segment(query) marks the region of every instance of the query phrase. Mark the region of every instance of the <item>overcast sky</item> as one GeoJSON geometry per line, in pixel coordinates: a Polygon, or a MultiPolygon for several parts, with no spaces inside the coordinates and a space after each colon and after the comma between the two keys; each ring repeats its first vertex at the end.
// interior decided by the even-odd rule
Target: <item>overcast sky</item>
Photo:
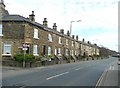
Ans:
{"type": "Polygon", "coordinates": [[[57,23],[58,28],[58,32],[60,29],[64,29],[66,34],[67,29],[68,30],[70,30],[70,21],[72,21],[83,20],[80,22],[76,22],[72,23],[72,35],[79,35],[79,40],[81,40],[85,37],[85,41],[89,41],[92,43],[96,43],[100,46],[103,46],[113,50],[118,50],[118,1],[120,0],[4,0],[6,7],[10,14],[17,14],[27,17],[31,14],[32,11],[35,11],[36,18],[36,22],[38,22],[42,24],[43,18],[47,18],[49,27],[52,28],[53,24],[53,23],[57,23]]]}

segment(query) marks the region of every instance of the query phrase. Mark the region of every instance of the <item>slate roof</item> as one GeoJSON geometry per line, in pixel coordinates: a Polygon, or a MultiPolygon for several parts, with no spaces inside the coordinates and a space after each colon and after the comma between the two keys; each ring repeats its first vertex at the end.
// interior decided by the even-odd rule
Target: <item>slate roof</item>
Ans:
{"type": "Polygon", "coordinates": [[[19,15],[7,15],[2,17],[2,21],[26,21],[30,22],[31,21],[26,18],[19,15]]]}
{"type": "Polygon", "coordinates": [[[30,21],[29,18],[26,18],[22,16],[18,15],[7,15],[2,17],[2,22],[11,21],[23,22],[27,22],[32,24],[43,29],[44,30],[52,32],[61,36],[63,36],[70,39],[77,41],[82,44],[89,46],[92,46],[94,44],[89,44],[81,41],[75,40],[77,39],[72,39],[71,37],[66,35],[67,34],[61,34],[61,33],[50,28],[39,23],[30,21]]]}
{"type": "Polygon", "coordinates": [[[62,36],[66,37],[71,38],[69,37],[68,36],[64,34],[64,35],[59,32],[52,29],[39,23],[30,21],[29,18],[26,18],[22,16],[18,15],[7,15],[3,17],[2,18],[2,22],[8,21],[12,21],[23,22],[27,22],[32,24],[45,30],[48,31],[55,33],[61,36],[62,36]]]}

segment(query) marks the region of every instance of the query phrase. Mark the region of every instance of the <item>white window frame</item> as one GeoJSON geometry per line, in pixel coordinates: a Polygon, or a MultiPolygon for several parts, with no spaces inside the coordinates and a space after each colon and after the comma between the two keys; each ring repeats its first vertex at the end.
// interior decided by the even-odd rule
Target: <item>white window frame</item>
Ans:
{"type": "Polygon", "coordinates": [[[79,47],[79,43],[77,42],[75,42],[75,46],[78,48],[79,47]]]}
{"type": "Polygon", "coordinates": [[[72,50],[72,56],[74,56],[74,50],[72,50]]]}
{"type": "Polygon", "coordinates": [[[74,45],[74,41],[72,41],[72,48],[74,45]]]}
{"type": "Polygon", "coordinates": [[[49,45],[48,47],[48,55],[51,55],[52,53],[52,49],[49,45]]]}
{"type": "Polygon", "coordinates": [[[58,55],[61,55],[61,48],[58,48],[58,55]]]}
{"type": "Polygon", "coordinates": [[[38,45],[34,45],[33,48],[33,54],[34,56],[38,56],[38,45]]]}
{"type": "Polygon", "coordinates": [[[57,49],[55,49],[55,55],[57,55],[57,49]]]}
{"type": "Polygon", "coordinates": [[[8,43],[4,43],[3,48],[4,46],[3,50],[3,54],[1,55],[8,55],[9,56],[10,55],[11,56],[12,44],[8,43]],[[8,50],[6,50],[5,49],[6,46],[7,48],[8,49],[8,47],[11,49],[8,50]]]}
{"type": "Polygon", "coordinates": [[[62,39],[63,38],[59,37],[59,44],[62,44],[62,39]]]}
{"type": "Polygon", "coordinates": [[[75,55],[77,55],[77,51],[75,51],[75,55]]]}
{"type": "Polygon", "coordinates": [[[66,40],[66,45],[68,45],[68,41],[69,42],[67,38],[66,40]]]}
{"type": "Polygon", "coordinates": [[[3,36],[2,29],[2,24],[0,24],[0,36],[3,36]]]}
{"type": "Polygon", "coordinates": [[[66,49],[66,56],[68,56],[68,49],[66,49]]]}
{"type": "Polygon", "coordinates": [[[52,36],[51,34],[48,34],[48,41],[52,42],[53,41],[52,36]]]}
{"type": "Polygon", "coordinates": [[[39,39],[38,35],[39,33],[38,34],[38,29],[34,28],[34,37],[35,39],[39,39]]]}

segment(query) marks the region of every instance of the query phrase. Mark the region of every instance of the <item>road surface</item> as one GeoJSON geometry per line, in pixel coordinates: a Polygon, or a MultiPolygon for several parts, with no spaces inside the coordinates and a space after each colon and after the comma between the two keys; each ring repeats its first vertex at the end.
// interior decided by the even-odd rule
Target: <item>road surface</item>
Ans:
{"type": "Polygon", "coordinates": [[[96,86],[101,76],[106,69],[118,69],[117,66],[117,65],[113,67],[115,68],[109,67],[113,64],[116,64],[118,59],[114,57],[110,57],[109,59],[98,60],[92,61],[85,61],[79,62],[68,64],[63,64],[50,66],[44,67],[40,67],[28,69],[12,68],[3,67],[2,76],[2,85],[5,86],[96,86]]]}

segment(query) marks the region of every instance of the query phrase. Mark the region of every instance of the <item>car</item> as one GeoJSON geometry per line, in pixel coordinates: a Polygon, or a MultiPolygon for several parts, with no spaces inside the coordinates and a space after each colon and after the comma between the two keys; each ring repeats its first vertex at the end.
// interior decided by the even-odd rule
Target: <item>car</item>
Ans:
{"type": "Polygon", "coordinates": [[[120,60],[119,58],[117,64],[120,65],[120,60]]]}
{"type": "Polygon", "coordinates": [[[117,64],[120,65],[120,61],[118,61],[117,64]]]}

